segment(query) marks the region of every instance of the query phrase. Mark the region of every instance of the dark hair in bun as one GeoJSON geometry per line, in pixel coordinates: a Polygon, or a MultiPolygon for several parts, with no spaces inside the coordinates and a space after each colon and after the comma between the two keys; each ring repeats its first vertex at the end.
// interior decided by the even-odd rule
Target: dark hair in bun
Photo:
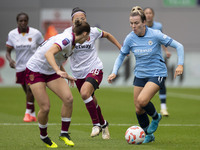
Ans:
{"type": "Polygon", "coordinates": [[[85,32],[89,33],[90,31],[90,26],[87,22],[83,21],[78,18],[75,20],[73,31],[77,36],[83,34],[81,33],[85,32]]]}

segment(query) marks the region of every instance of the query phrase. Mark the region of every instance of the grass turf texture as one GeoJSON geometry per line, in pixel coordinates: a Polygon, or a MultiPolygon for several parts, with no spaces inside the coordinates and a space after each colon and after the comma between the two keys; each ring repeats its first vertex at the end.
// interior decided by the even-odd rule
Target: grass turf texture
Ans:
{"type": "MultiPolygon", "coordinates": [[[[146,150],[175,150],[182,149],[180,150],[199,149],[200,145],[199,139],[200,137],[200,118],[199,120],[200,113],[199,109],[200,103],[200,89],[184,88],[167,88],[167,104],[170,115],[169,117],[165,117],[161,120],[159,128],[155,133],[155,142],[141,145],[131,145],[126,142],[124,138],[125,132],[127,128],[133,125],[138,125],[133,102],[133,87],[128,88],[102,88],[95,93],[102,110],[102,112],[106,120],[108,120],[110,124],[109,128],[111,136],[111,140],[103,140],[101,137],[101,133],[98,137],[92,138],[90,136],[92,126],[89,114],[86,109],[76,88],[72,88],[72,92],[74,97],[74,105],[71,125],[70,127],[71,137],[75,144],[75,147],[68,147],[61,141],[58,138],[61,126],[60,115],[61,102],[55,94],[48,90],[51,103],[51,107],[49,117],[48,135],[54,142],[58,144],[58,149],[95,150],[125,150],[129,149],[146,150]]],[[[0,88],[1,102],[0,109],[0,150],[36,150],[41,150],[46,149],[39,137],[38,123],[25,123],[22,121],[25,110],[25,96],[21,88],[0,88]]],[[[160,103],[158,93],[152,100],[158,112],[160,110],[160,103]]],[[[36,102],[36,112],[38,112],[38,106],[36,102]]]]}

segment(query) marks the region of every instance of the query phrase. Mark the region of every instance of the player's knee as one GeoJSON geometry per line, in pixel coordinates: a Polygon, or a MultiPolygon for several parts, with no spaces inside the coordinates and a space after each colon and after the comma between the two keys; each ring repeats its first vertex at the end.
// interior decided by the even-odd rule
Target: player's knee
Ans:
{"type": "Polygon", "coordinates": [[[42,105],[40,108],[40,109],[43,113],[48,114],[50,110],[50,105],[44,104],[46,105],[42,105]]]}
{"type": "Polygon", "coordinates": [[[138,115],[142,114],[143,113],[143,109],[138,105],[136,107],[135,105],[135,110],[138,115]]]}
{"type": "Polygon", "coordinates": [[[68,103],[72,104],[73,102],[73,96],[70,96],[68,99],[68,103]]]}
{"type": "Polygon", "coordinates": [[[139,110],[136,106],[135,110],[137,114],[140,114],[140,108],[139,110]]]}
{"type": "Polygon", "coordinates": [[[141,108],[146,106],[148,102],[144,97],[139,97],[138,96],[137,103],[139,106],[141,108]]]}
{"type": "Polygon", "coordinates": [[[81,93],[80,93],[83,100],[84,100],[91,96],[89,93],[90,92],[85,91],[81,91],[81,93]]]}
{"type": "Polygon", "coordinates": [[[67,96],[66,96],[63,101],[65,103],[63,104],[70,105],[73,103],[73,96],[71,95],[67,96]]]}

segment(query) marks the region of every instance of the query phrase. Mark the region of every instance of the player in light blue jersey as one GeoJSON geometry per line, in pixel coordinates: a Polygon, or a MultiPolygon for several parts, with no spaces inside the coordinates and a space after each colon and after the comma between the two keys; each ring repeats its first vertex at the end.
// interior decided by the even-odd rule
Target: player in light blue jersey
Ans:
{"type": "Polygon", "coordinates": [[[146,134],[145,139],[143,143],[148,143],[154,141],[155,137],[153,133],[157,130],[158,125],[162,117],[156,110],[154,106],[150,101],[153,97],[163,86],[164,81],[167,76],[167,69],[163,58],[161,52],[161,45],[169,46],[174,48],[177,50],[178,58],[178,65],[175,71],[174,77],[181,75],[183,73],[184,53],[184,49],[183,45],[168,36],[164,34],[160,31],[149,28],[145,25],[146,18],[143,11],[141,7],[137,6],[133,8],[133,12],[130,15],[130,25],[133,31],[128,34],[121,49],[120,53],[115,62],[114,67],[112,73],[108,78],[108,82],[111,83],[113,79],[115,79],[118,71],[126,55],[130,53],[131,50],[132,54],[133,52],[136,59],[136,63],[134,72],[135,76],[133,84],[134,86],[134,101],[136,112],[137,119],[140,125],[144,130],[146,134]],[[148,116],[152,117],[152,121],[149,125],[149,118],[148,116]]]}
{"type": "MultiPolygon", "coordinates": [[[[146,25],[151,28],[154,29],[160,30],[162,33],[162,24],[159,22],[154,21],[154,14],[155,14],[153,9],[149,7],[145,7],[147,8],[144,8],[144,13],[146,17],[146,25]]],[[[165,81],[164,84],[163,88],[159,90],[159,96],[161,104],[161,108],[160,113],[164,116],[169,116],[169,114],[167,110],[166,101],[166,90],[165,81]]],[[[171,54],[163,44],[162,47],[165,52],[167,58],[170,58],[171,56],[171,54]]]]}

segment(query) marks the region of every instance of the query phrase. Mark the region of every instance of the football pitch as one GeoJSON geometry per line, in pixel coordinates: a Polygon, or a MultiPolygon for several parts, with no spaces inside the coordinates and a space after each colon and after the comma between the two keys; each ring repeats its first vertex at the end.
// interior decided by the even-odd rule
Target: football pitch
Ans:
{"type": "MultiPolygon", "coordinates": [[[[101,137],[101,133],[98,137],[92,138],[90,136],[92,125],[91,120],[83,102],[76,88],[72,88],[72,92],[74,97],[74,101],[72,119],[71,125],[69,130],[71,137],[76,146],[72,147],[68,147],[61,141],[58,138],[60,132],[61,124],[60,112],[61,106],[61,101],[55,94],[48,90],[49,95],[51,102],[51,107],[49,116],[48,133],[49,137],[58,145],[57,149],[64,150],[70,149],[79,150],[156,150],[195,150],[200,149],[200,110],[199,112],[200,104],[200,88],[167,88],[167,104],[170,117],[163,117],[157,130],[155,133],[155,142],[138,145],[131,145],[126,142],[124,136],[127,128],[133,125],[138,125],[135,113],[133,98],[133,87],[125,87],[123,88],[102,88],[95,93],[105,119],[110,123],[109,129],[111,136],[111,140],[103,140],[101,137]]],[[[39,137],[39,132],[38,123],[25,123],[22,121],[25,110],[25,96],[21,88],[4,88],[0,87],[0,94],[0,150],[42,150],[47,149],[39,137]]],[[[157,93],[152,101],[155,105],[157,111],[160,111],[160,101],[157,93]]],[[[36,112],[38,112],[38,106],[36,102],[36,112]]]]}

